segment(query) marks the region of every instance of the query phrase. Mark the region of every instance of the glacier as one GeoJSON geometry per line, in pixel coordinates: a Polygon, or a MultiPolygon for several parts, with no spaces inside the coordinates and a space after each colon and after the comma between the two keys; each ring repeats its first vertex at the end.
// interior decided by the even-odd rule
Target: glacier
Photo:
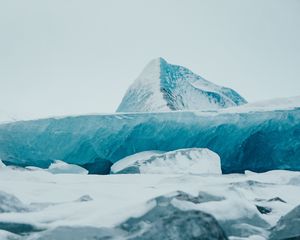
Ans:
{"type": "Polygon", "coordinates": [[[207,148],[217,153],[221,159],[222,173],[244,172],[246,170],[261,172],[277,169],[300,170],[299,160],[300,156],[300,112],[299,97],[293,99],[284,101],[282,106],[272,105],[272,101],[262,104],[252,104],[213,111],[185,111],[138,113],[122,113],[66,117],[14,122],[0,125],[0,159],[7,165],[32,166],[47,168],[54,160],[59,159],[67,163],[79,165],[98,174],[109,174],[111,164],[127,156],[144,151],[171,151],[184,148],[207,148]]]}
{"type": "Polygon", "coordinates": [[[209,110],[229,107],[241,105],[247,103],[247,101],[235,91],[229,88],[219,86],[208,81],[184,67],[176,65],[170,64],[163,58],[158,58],[153,60],[148,64],[140,75],[128,89],[119,106],[116,112],[142,112],[163,111],[186,110],[209,110]]]}

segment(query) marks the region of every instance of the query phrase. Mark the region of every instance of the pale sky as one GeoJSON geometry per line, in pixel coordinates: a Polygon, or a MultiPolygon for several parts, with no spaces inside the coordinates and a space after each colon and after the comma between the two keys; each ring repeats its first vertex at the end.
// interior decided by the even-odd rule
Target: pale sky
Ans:
{"type": "Polygon", "coordinates": [[[185,66],[208,80],[217,84],[233,88],[250,102],[267,99],[300,95],[300,0],[146,0],[37,0],[0,0],[0,120],[6,120],[12,117],[19,119],[28,119],[59,115],[114,112],[121,100],[126,90],[150,60],[159,56],[165,58],[168,62],[185,66]]]}

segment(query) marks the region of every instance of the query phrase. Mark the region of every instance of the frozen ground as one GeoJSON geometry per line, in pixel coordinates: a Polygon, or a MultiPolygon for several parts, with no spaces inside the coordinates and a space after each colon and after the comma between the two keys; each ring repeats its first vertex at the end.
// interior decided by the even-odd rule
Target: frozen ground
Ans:
{"type": "MultiPolygon", "coordinates": [[[[27,170],[3,166],[0,170],[0,230],[0,239],[117,239],[151,239],[151,234],[155,234],[156,239],[172,239],[162,235],[168,234],[168,230],[158,234],[155,229],[164,224],[156,221],[163,221],[159,215],[163,212],[167,216],[177,215],[177,222],[182,217],[199,220],[202,215],[194,215],[199,211],[211,214],[217,220],[221,227],[230,239],[264,239],[268,237],[271,227],[275,225],[279,218],[300,204],[300,172],[282,171],[274,171],[258,174],[250,172],[243,174],[217,175],[169,175],[147,174],[105,175],[107,176],[78,174],[53,174],[46,171],[36,169],[27,170]],[[136,217],[135,219],[127,221],[128,217],[136,217]],[[140,229],[136,230],[136,226],[144,226],[140,229]],[[149,231],[149,221],[152,225],[149,231]],[[145,234],[141,238],[139,234],[145,234]]],[[[214,222],[208,226],[216,227],[214,222]]],[[[188,224],[188,220],[183,219],[184,223],[188,224]]],[[[222,237],[212,239],[227,239],[222,237]]],[[[196,227],[202,224],[197,222],[196,227]]],[[[212,221],[209,217],[206,221],[212,221]]]]}

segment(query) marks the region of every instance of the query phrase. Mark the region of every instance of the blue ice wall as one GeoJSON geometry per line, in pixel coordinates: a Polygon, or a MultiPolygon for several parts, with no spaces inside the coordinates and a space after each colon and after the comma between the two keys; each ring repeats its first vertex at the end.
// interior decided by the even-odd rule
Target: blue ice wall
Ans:
{"type": "Polygon", "coordinates": [[[7,163],[25,166],[30,165],[45,167],[49,165],[53,160],[58,159],[81,165],[100,166],[109,161],[114,162],[128,155],[147,150],[160,150],[167,151],[181,148],[198,147],[206,147],[220,154],[224,173],[241,172],[247,169],[258,172],[276,169],[300,170],[300,109],[282,111],[221,114],[199,114],[195,112],[179,112],[101,115],[70,117],[59,119],[46,119],[42,120],[18,122],[0,125],[0,158],[7,163]]]}

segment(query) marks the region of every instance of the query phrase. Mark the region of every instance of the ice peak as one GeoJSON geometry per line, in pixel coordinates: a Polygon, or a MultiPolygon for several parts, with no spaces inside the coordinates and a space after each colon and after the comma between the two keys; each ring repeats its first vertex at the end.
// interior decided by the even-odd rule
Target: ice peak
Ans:
{"type": "Polygon", "coordinates": [[[247,102],[238,93],[231,89],[216,85],[208,81],[184,67],[170,64],[161,56],[150,61],[136,80],[129,88],[120,105],[116,112],[138,112],[159,111],[182,110],[211,110],[240,105],[247,102]]]}
{"type": "Polygon", "coordinates": [[[146,69],[150,69],[156,71],[160,71],[161,66],[164,64],[168,64],[166,60],[165,59],[161,57],[157,57],[157,58],[152,59],[146,66],[144,69],[144,70],[146,69]]]}

